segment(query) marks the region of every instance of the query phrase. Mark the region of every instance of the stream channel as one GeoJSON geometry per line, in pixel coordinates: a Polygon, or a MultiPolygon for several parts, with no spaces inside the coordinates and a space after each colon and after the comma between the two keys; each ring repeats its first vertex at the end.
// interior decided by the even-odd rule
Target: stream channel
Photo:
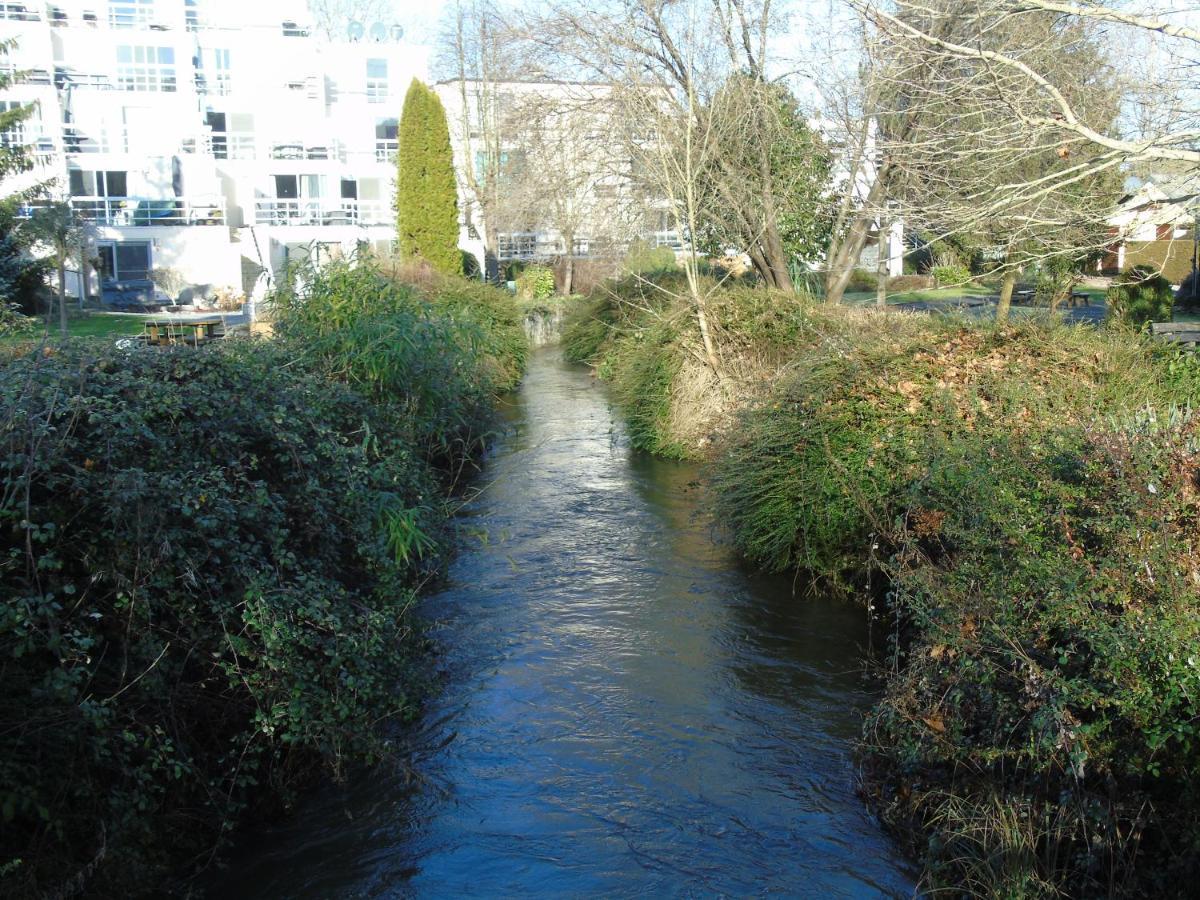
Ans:
{"type": "Polygon", "coordinates": [[[598,896],[698,896],[909,897],[913,891],[913,871],[856,797],[852,746],[873,693],[860,668],[868,631],[860,606],[793,597],[790,581],[745,572],[698,510],[697,468],[632,453],[604,390],[584,369],[566,366],[553,348],[535,352],[522,388],[505,410],[506,430],[485,467],[482,494],[461,514],[468,537],[443,590],[424,599],[421,614],[434,625],[444,683],[407,738],[413,747],[404,765],[384,766],[306,797],[296,817],[245,840],[210,895],[248,898],[598,896]]]}

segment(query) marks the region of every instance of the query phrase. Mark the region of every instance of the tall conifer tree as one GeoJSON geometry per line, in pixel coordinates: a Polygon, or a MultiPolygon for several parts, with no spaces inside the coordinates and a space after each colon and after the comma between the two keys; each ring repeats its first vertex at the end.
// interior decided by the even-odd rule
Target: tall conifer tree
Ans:
{"type": "Polygon", "coordinates": [[[462,256],[458,246],[457,188],[452,149],[444,107],[435,92],[415,78],[407,93],[400,122],[396,206],[399,253],[403,260],[423,259],[437,270],[449,274],[461,274],[462,256]]]}

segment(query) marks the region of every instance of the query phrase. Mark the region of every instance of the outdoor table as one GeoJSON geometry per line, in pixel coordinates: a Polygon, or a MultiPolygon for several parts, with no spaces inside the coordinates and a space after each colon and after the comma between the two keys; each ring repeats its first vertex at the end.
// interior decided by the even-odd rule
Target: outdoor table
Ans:
{"type": "Polygon", "coordinates": [[[144,324],[144,332],[147,343],[154,345],[168,345],[178,343],[200,344],[215,338],[217,329],[224,323],[220,316],[196,319],[157,319],[147,320],[144,324]]]}

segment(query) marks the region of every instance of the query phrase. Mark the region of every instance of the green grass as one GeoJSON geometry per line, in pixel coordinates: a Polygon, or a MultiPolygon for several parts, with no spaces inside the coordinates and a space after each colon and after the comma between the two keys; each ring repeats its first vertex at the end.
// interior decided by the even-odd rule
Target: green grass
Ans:
{"type": "MultiPolygon", "coordinates": [[[[106,314],[89,314],[70,320],[68,328],[71,337],[129,336],[139,334],[143,331],[144,316],[125,314],[106,314]]],[[[51,333],[57,334],[56,327],[51,333]]]]}

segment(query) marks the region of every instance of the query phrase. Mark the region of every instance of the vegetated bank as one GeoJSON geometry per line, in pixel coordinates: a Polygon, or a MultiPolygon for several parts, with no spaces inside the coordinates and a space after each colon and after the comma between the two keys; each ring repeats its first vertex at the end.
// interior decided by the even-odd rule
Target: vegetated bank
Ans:
{"type": "Polygon", "coordinates": [[[450,546],[451,493],[487,441],[495,398],[520,378],[526,350],[517,309],[503,292],[447,278],[405,285],[371,268],[340,263],[298,279],[276,296],[275,339],[232,339],[204,348],[122,350],[100,340],[24,349],[0,366],[5,604],[0,611],[0,894],[7,896],[134,895],[160,888],[168,875],[201,867],[245,813],[287,803],[296,787],[319,771],[335,772],[386,752],[385,721],[410,717],[419,700],[419,638],[407,613],[415,592],[434,575],[450,546]]]}
{"type": "Polygon", "coordinates": [[[713,446],[714,500],[743,555],[765,569],[798,571],[801,583],[862,597],[888,632],[884,694],[864,724],[864,787],[874,807],[925,863],[924,886],[975,896],[1189,896],[1200,869],[1200,531],[1200,429],[1191,408],[1200,390],[1200,361],[1127,330],[1068,326],[1050,321],[995,325],[916,315],[826,308],[800,299],[738,288],[713,295],[709,307],[729,379],[717,411],[697,402],[694,326],[686,305],[644,281],[609,286],[566,332],[566,351],[612,380],[638,446],[659,453],[696,455],[713,446]]]}

